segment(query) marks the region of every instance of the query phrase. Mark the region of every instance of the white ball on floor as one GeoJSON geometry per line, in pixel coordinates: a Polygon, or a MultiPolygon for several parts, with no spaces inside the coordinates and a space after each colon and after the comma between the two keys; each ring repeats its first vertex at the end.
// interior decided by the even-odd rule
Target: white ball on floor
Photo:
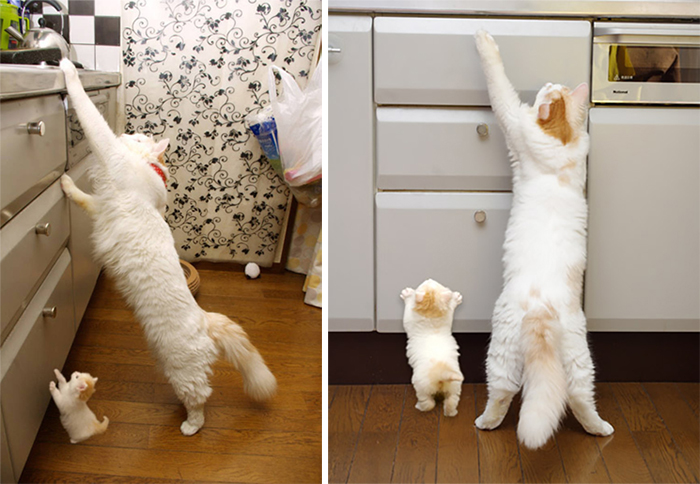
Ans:
{"type": "Polygon", "coordinates": [[[256,263],[250,262],[245,267],[245,274],[247,278],[252,279],[259,277],[260,273],[260,269],[258,265],[256,263]]]}

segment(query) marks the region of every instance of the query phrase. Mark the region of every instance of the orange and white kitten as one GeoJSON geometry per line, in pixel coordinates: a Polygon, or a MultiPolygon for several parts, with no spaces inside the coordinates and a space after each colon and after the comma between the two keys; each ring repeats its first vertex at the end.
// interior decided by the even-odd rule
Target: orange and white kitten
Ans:
{"type": "Polygon", "coordinates": [[[410,365],[413,369],[412,383],[416,391],[417,401],[416,408],[422,411],[429,411],[434,408],[436,394],[443,394],[444,415],[449,417],[456,416],[463,378],[458,362],[459,350],[456,340],[452,335],[452,326],[454,310],[463,301],[460,293],[454,292],[429,278],[416,289],[406,288],[400,294],[405,303],[403,324],[408,337],[407,348],[407,355],[410,365]]]}
{"type": "Polygon", "coordinates": [[[95,435],[103,433],[107,430],[109,420],[105,415],[102,422],[98,421],[95,415],[86,404],[89,399],[95,391],[95,384],[98,379],[87,373],[74,372],[68,383],[59,370],[55,368],[54,372],[59,382],[58,389],[55,382],[51,381],[49,386],[51,394],[60,412],[60,420],[69,435],[71,443],[79,443],[95,435]]]}

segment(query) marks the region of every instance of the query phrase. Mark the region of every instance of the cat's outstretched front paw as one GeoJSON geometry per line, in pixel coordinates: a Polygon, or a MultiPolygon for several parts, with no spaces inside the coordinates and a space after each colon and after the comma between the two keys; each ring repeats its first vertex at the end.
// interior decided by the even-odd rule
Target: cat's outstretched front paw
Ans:
{"type": "Polygon", "coordinates": [[[454,292],[453,295],[453,301],[454,301],[456,306],[461,304],[463,301],[463,296],[458,292],[454,292]]]}
{"type": "Polygon", "coordinates": [[[400,297],[404,300],[406,300],[415,294],[415,290],[411,288],[406,288],[404,289],[403,289],[400,295],[400,297]]]}
{"type": "Polygon", "coordinates": [[[63,58],[59,64],[60,69],[62,70],[66,78],[78,78],[78,73],[76,68],[72,61],[67,58],[63,58]]]}
{"type": "Polygon", "coordinates": [[[49,385],[49,388],[51,392],[55,391],[56,389],[56,385],[54,381],[51,381],[49,385]]]}
{"type": "Polygon", "coordinates": [[[477,48],[481,51],[485,48],[491,48],[497,51],[499,50],[498,46],[493,37],[490,33],[483,29],[479,29],[475,34],[477,48]]]}
{"type": "Polygon", "coordinates": [[[60,179],[60,184],[62,189],[66,196],[71,197],[76,187],[71,177],[66,174],[63,174],[60,179]]]}

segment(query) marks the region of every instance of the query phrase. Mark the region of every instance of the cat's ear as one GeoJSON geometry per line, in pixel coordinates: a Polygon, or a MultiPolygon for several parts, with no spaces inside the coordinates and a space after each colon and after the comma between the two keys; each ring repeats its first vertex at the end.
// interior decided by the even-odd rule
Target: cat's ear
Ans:
{"type": "Polygon", "coordinates": [[[577,103],[582,105],[587,104],[588,100],[589,92],[589,88],[588,84],[584,82],[580,84],[571,92],[571,96],[577,103]]]}
{"type": "Polygon", "coordinates": [[[166,138],[157,143],[153,146],[152,151],[155,155],[159,157],[163,154],[164,154],[168,147],[170,142],[169,139],[166,138]]]}
{"type": "Polygon", "coordinates": [[[415,299],[416,303],[421,303],[425,295],[425,292],[423,291],[417,291],[415,294],[415,299]]]}
{"type": "Polygon", "coordinates": [[[550,103],[544,103],[539,106],[538,111],[538,119],[545,121],[549,119],[550,113],[550,103]]]}

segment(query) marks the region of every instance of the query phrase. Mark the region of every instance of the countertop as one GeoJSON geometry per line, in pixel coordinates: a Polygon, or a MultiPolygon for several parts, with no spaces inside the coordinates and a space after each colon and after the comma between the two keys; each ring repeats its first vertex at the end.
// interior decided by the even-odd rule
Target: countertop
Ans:
{"type": "MultiPolygon", "coordinates": [[[[65,91],[65,80],[62,72],[58,67],[46,66],[31,66],[3,64],[0,68],[0,100],[14,99],[18,98],[29,97],[61,92],[65,91]]],[[[115,86],[121,84],[121,74],[116,72],[107,72],[79,69],[79,76],[86,91],[115,86]]]]}
{"type": "Polygon", "coordinates": [[[655,19],[696,20],[700,19],[700,0],[653,1],[635,0],[579,0],[575,1],[565,0],[328,0],[329,12],[366,13],[383,14],[387,13],[485,16],[550,17],[570,17],[630,19],[655,19]]]}

